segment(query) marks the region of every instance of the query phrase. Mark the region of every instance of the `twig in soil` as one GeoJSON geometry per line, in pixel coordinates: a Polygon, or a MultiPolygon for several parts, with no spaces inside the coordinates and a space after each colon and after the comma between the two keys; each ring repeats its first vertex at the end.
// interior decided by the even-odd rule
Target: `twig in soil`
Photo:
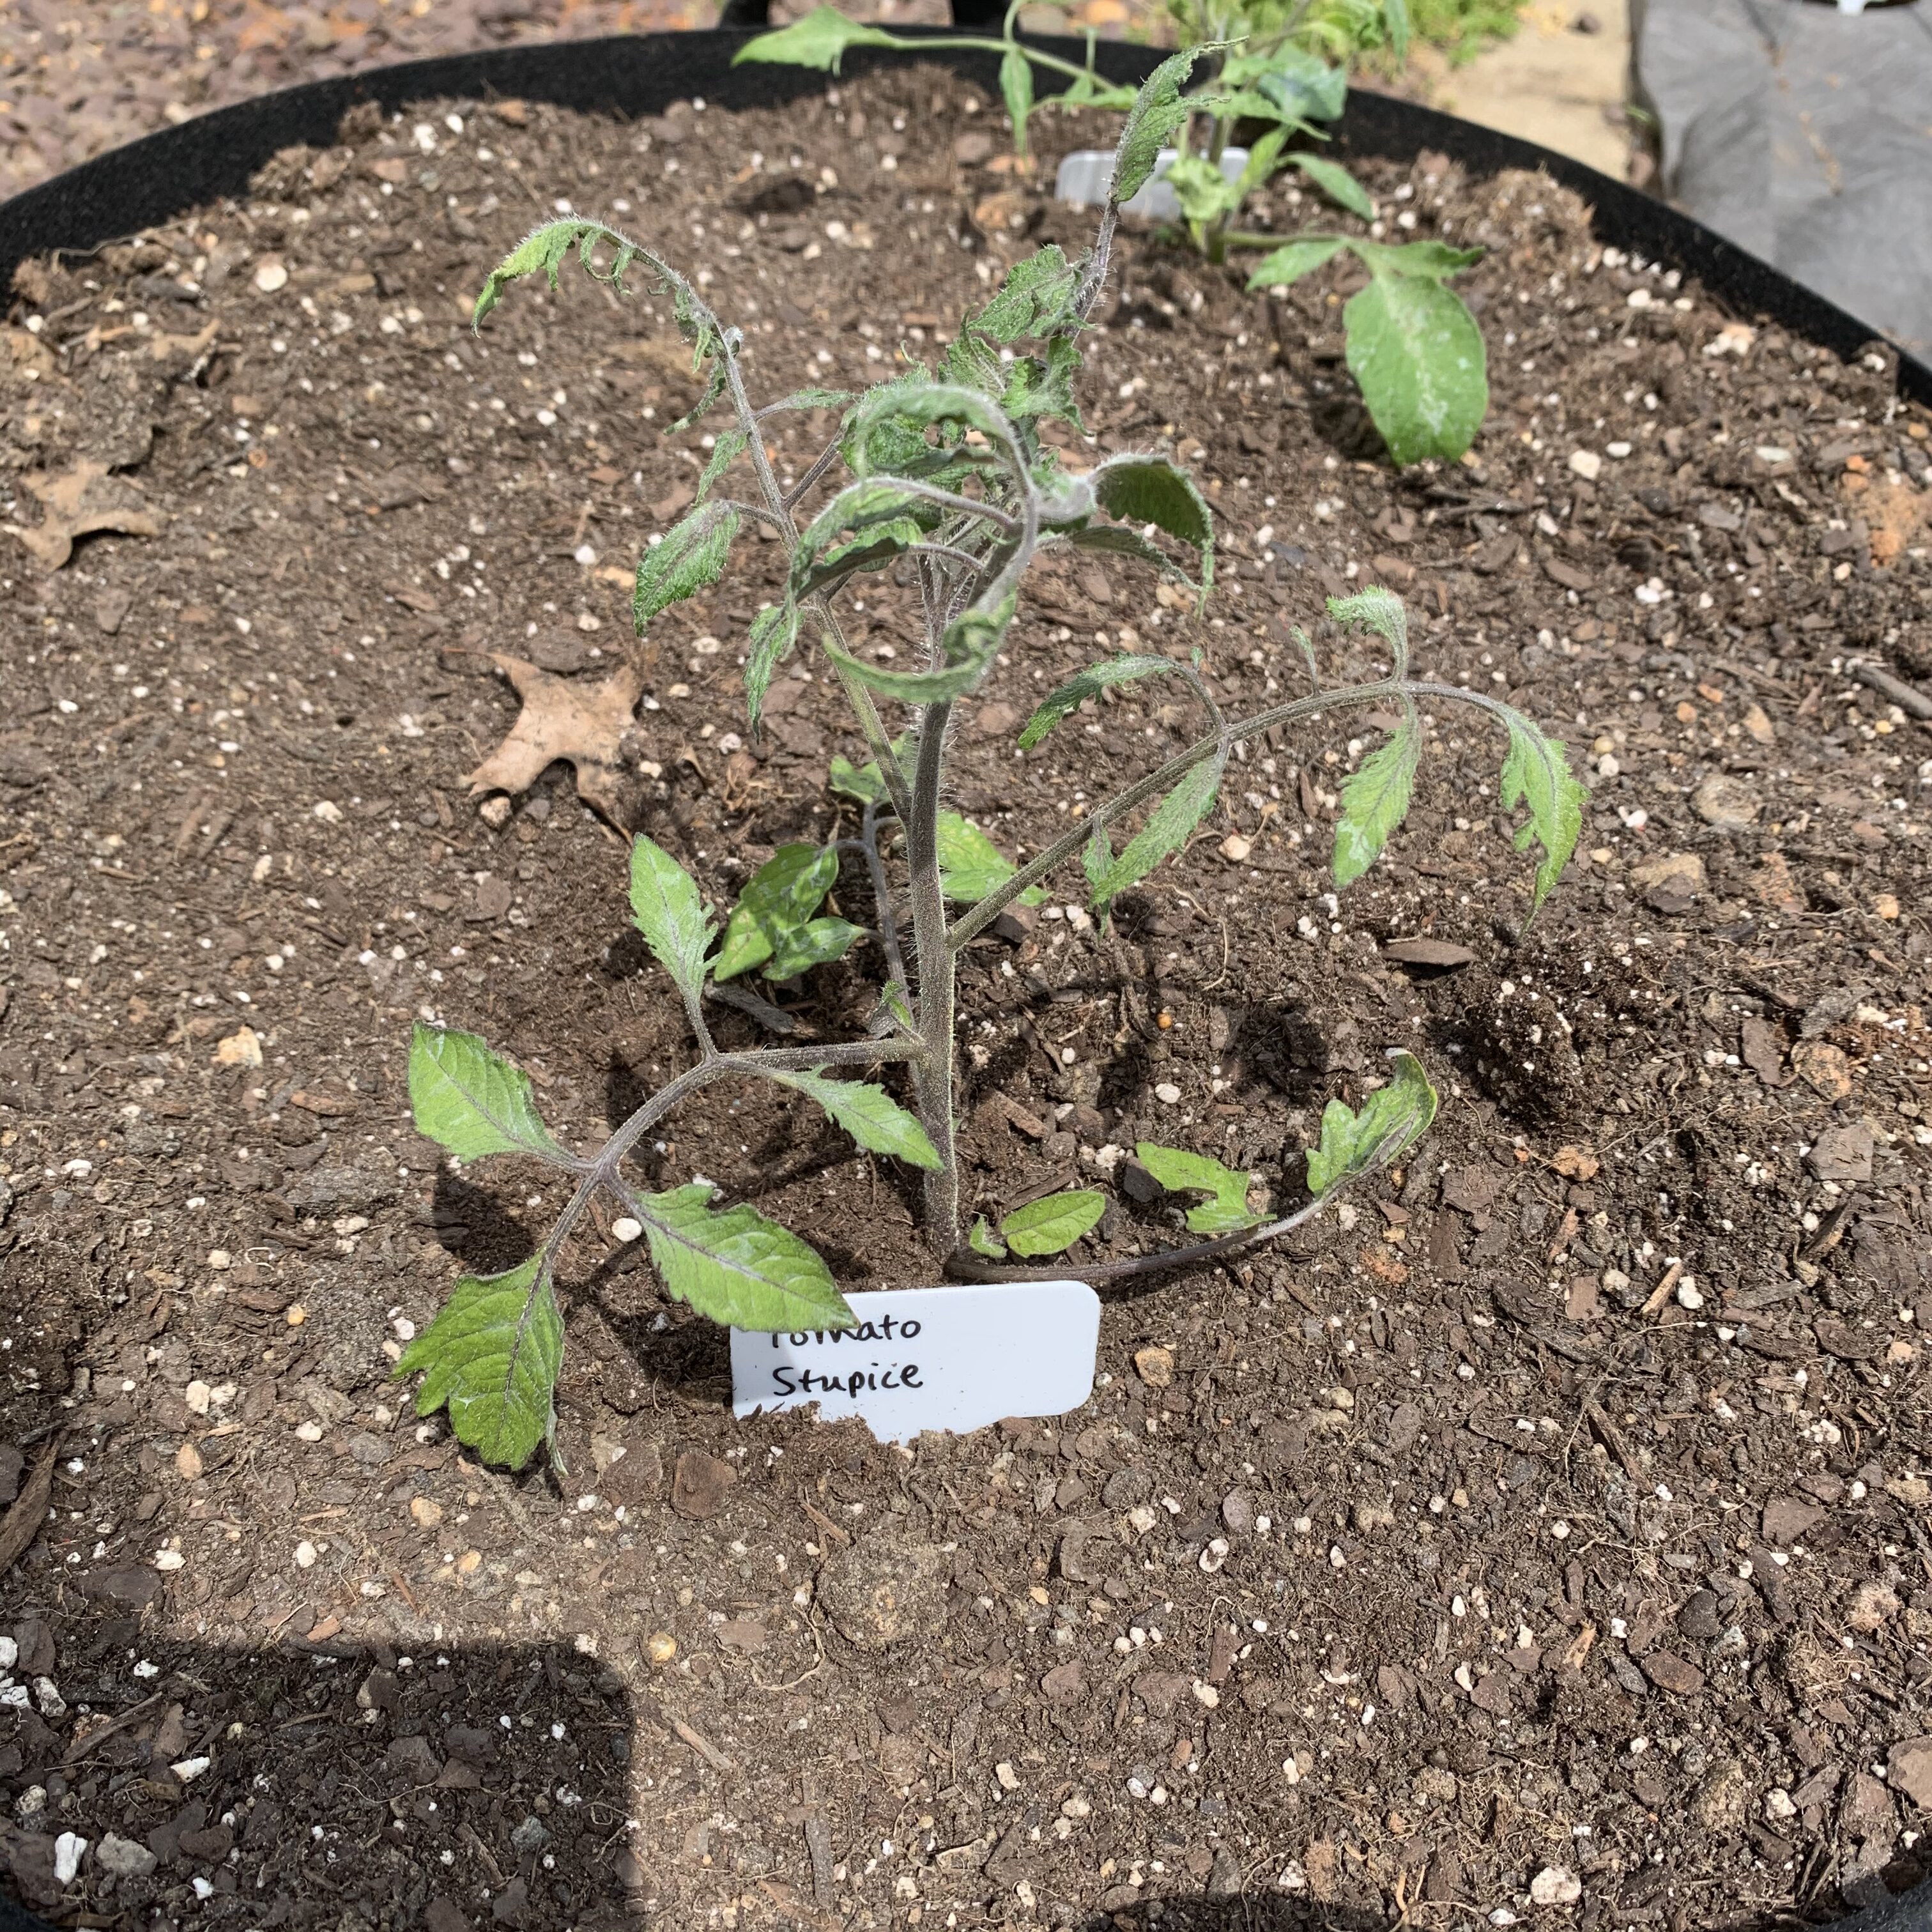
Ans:
{"type": "Polygon", "coordinates": [[[1854,678],[1921,722],[1932,721],[1932,697],[1877,667],[1861,659],[1848,662],[1845,668],[1854,678]]]}
{"type": "Polygon", "coordinates": [[[32,1544],[47,1514],[54,1466],[60,1443],[57,1435],[50,1440],[18,1498],[0,1523],[0,1576],[3,1576],[32,1544]]]}
{"type": "Polygon", "coordinates": [[[1682,1260],[1673,1260],[1642,1305],[1641,1313],[1646,1316],[1654,1316],[1664,1308],[1684,1271],[1682,1260]]]}
{"type": "Polygon", "coordinates": [[[714,1769],[728,1773],[736,1768],[732,1760],[682,1720],[664,1709],[650,1691],[633,1682],[630,1688],[640,1714],[658,1728],[673,1732],[714,1769]]]}
{"type": "Polygon", "coordinates": [[[71,1766],[84,1760],[106,1739],[136,1720],[145,1711],[160,1701],[162,1693],[154,1693],[70,1742],[62,1760],[62,1766],[71,1766]]]}

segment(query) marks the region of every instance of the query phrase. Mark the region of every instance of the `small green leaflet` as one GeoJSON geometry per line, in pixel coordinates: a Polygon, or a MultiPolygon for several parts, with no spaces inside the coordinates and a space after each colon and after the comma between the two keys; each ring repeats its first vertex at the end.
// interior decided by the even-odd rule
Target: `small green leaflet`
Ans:
{"type": "Polygon", "coordinates": [[[1000,411],[982,391],[960,385],[897,381],[868,392],[851,413],[851,427],[844,440],[848,464],[862,478],[878,466],[872,440],[875,430],[889,419],[908,430],[920,430],[934,423],[952,422],[978,430],[1001,449],[1007,446],[1012,433],[1000,411]]]}
{"type": "Polygon", "coordinates": [[[823,388],[808,386],[760,408],[756,413],[760,419],[776,412],[841,407],[852,401],[852,392],[823,388]]]}
{"type": "Polygon", "coordinates": [[[632,608],[636,631],[642,636],[651,620],[670,604],[688,598],[719,579],[740,521],[737,512],[707,502],[693,511],[641,556],[637,570],[632,608]]]}
{"type": "Polygon", "coordinates": [[[486,1462],[520,1468],[554,1432],[553,1394],[563,1352],[564,1328],[548,1274],[540,1274],[540,1257],[533,1256],[513,1269],[493,1276],[464,1276],[429,1327],[411,1342],[396,1364],[394,1375],[424,1374],[415,1401],[417,1414],[427,1415],[447,1403],[451,1427],[461,1442],[478,1450],[486,1462]]]}
{"type": "Polygon", "coordinates": [[[1396,464],[1404,466],[1429,458],[1454,460],[1471,447],[1488,406],[1486,349],[1480,331],[1460,298],[1433,278],[1376,268],[1372,260],[1370,284],[1350,298],[1343,311],[1346,357],[1371,416],[1396,464]]]}
{"type": "Polygon", "coordinates": [[[1221,783],[1225,759],[1217,754],[1194,766],[1167,795],[1118,856],[1112,854],[1103,827],[1096,825],[1084,856],[1095,911],[1104,920],[1114,898],[1151,872],[1167,856],[1182,847],[1191,833],[1213,809],[1221,783]]]}
{"type": "Polygon", "coordinates": [[[812,14],[784,28],[760,35],[741,48],[734,57],[733,65],[748,62],[796,65],[832,73],[838,73],[844,51],[854,46],[892,46],[900,44],[892,34],[850,19],[831,5],[820,5],[812,14]]]}
{"type": "Polygon", "coordinates": [[[1383,746],[1370,755],[1342,787],[1333,860],[1336,888],[1344,889],[1366,871],[1408,812],[1421,747],[1420,724],[1411,704],[1400,728],[1383,746]]]}
{"type": "Polygon", "coordinates": [[[1346,238],[1346,244],[1375,274],[1441,280],[1460,273],[1482,260],[1482,249],[1461,249],[1438,241],[1426,240],[1397,244],[1378,243],[1359,237],[1346,238]]]}
{"type": "Polygon", "coordinates": [[[1137,98],[1133,88],[1108,83],[1100,80],[1090,69],[1079,74],[1058,98],[1054,104],[1064,110],[1089,106],[1118,112],[1131,109],[1137,98]]]}
{"type": "Polygon", "coordinates": [[[1345,245],[1340,237],[1304,238],[1288,243],[1267,256],[1250,274],[1246,286],[1250,292],[1286,286],[1324,264],[1345,245]]]}
{"type": "Polygon", "coordinates": [[[677,862],[646,836],[639,833],[633,841],[629,897],[634,922],[656,957],[670,974],[686,1001],[695,1001],[701,992],[705,974],[704,959],[717,930],[706,915],[696,883],[677,862]]]}
{"type": "Polygon", "coordinates": [[[1034,105],[1034,88],[1031,63],[1017,46],[1010,46],[1001,62],[998,76],[1002,96],[1012,122],[1016,152],[1023,158],[1028,152],[1028,123],[1034,105]]]}
{"type": "MultiPolygon", "coordinates": [[[[888,796],[889,788],[876,760],[856,767],[844,754],[835,754],[829,763],[828,787],[836,794],[862,805],[880,803],[888,796]]],[[[914,735],[908,731],[894,741],[891,748],[893,757],[902,770],[910,765],[916,755],[916,743],[914,735]]]]}
{"type": "Polygon", "coordinates": [[[1012,1253],[1026,1258],[1062,1252],[1096,1226],[1107,1210],[1107,1198],[1096,1190],[1075,1190],[1053,1194],[1024,1206],[1003,1219],[999,1230],[1012,1253]]]}
{"type": "Polygon", "coordinates": [[[1293,164],[1310,178],[1322,191],[1343,209],[1370,222],[1375,218],[1375,208],[1369,196],[1346,167],[1330,160],[1298,152],[1292,158],[1293,164]]]}
{"type": "Polygon", "coordinates": [[[1070,304],[1078,286],[1079,272],[1057,244],[1050,244],[1013,266],[998,291],[981,310],[967,318],[966,329],[1007,344],[1024,337],[1040,337],[1072,320],[1070,304]]]}
{"type": "Polygon", "coordinates": [[[861,928],[839,917],[827,916],[812,919],[802,926],[778,937],[771,957],[764,967],[764,976],[775,982],[794,978],[818,966],[839,958],[863,933],[861,928]]]}
{"type": "Polygon", "coordinates": [[[745,672],[748,721],[754,734],[759,728],[764,701],[778,664],[789,656],[796,644],[800,619],[796,605],[788,598],[783,604],[761,609],[751,625],[748,637],[750,647],[745,672]]]}
{"type": "Polygon", "coordinates": [[[733,429],[718,436],[711,456],[701,473],[696,489],[697,500],[701,502],[731,464],[749,447],[749,436],[743,429],[733,429]]]}
{"type": "Polygon", "coordinates": [[[532,232],[488,274],[472,313],[472,330],[480,328],[481,322],[500,303],[503,288],[511,281],[538,272],[545,273],[552,290],[557,289],[560,266],[574,245],[601,232],[599,224],[573,218],[547,223],[532,232]]]}
{"type": "Polygon", "coordinates": [[[746,885],[727,923],[723,943],[712,966],[713,976],[721,982],[772,959],[782,943],[792,941],[811,920],[837,876],[838,859],[836,850],[805,842],[781,846],[746,885]]]}
{"type": "MultiPolygon", "coordinates": [[[[984,832],[957,813],[940,812],[937,818],[938,852],[942,893],[955,903],[975,904],[1000,887],[1016,868],[998,849],[984,832]]],[[[1019,896],[1024,903],[1038,903],[1046,896],[1042,889],[1033,886],[1019,896]]]]}
{"type": "Polygon", "coordinates": [[[1212,581],[1213,528],[1210,512],[1190,476],[1166,459],[1143,454],[1112,457],[1092,472],[1090,479],[1098,506],[1121,521],[1135,524],[1151,524],[1200,553],[1204,585],[1212,581]]]}
{"type": "Polygon", "coordinates": [[[1236,185],[1224,175],[1218,164],[1199,154],[1189,154],[1176,157],[1162,178],[1174,194],[1182,215],[1198,238],[1202,230],[1239,203],[1236,185]]]}
{"type": "Polygon", "coordinates": [[[478,1035],[418,1024],[412,1034],[408,1080],[414,1120],[419,1131],[465,1161],[497,1153],[522,1152],[559,1166],[569,1160],[536,1113],[527,1076],[496,1054],[478,1035]]]}
{"type": "Polygon", "coordinates": [[[826,653],[861,684],[884,696],[911,706],[952,702],[974,688],[984,678],[1017,607],[1016,588],[994,609],[968,608],[949,626],[942,640],[947,664],[943,670],[900,673],[887,670],[828,643],[826,653]]]}
{"type": "Polygon", "coordinates": [[[1131,557],[1156,568],[1164,577],[1199,591],[1202,586],[1136,530],[1120,524],[1102,524],[1071,530],[1065,533],[1065,541],[1076,548],[1100,550],[1131,557]]]}
{"type": "Polygon", "coordinates": [[[710,1182],[698,1182],[656,1195],[626,1191],[626,1202],[644,1227],[652,1259],[668,1293],[724,1325],[764,1332],[850,1328],[856,1321],[820,1256],[806,1243],[746,1203],[716,1214],[707,1207],[716,1191],[710,1182]]]}
{"type": "Polygon", "coordinates": [[[1000,406],[1016,423],[1032,422],[1042,416],[1058,417],[1084,430],[1072,389],[1072,380],[1082,368],[1080,350],[1072,335],[1053,337],[1047,344],[1044,356],[1018,357],[1006,368],[1007,377],[1000,406]]]}
{"type": "Polygon", "coordinates": [[[1142,86],[1129,112],[1117,148],[1109,196],[1116,205],[1130,201],[1152,175],[1161,148],[1188,118],[1189,108],[1180,92],[1204,47],[1185,50],[1163,60],[1142,86]]]}
{"type": "Polygon", "coordinates": [[[1254,88],[1280,114],[1290,120],[1332,120],[1340,117],[1346,106],[1347,80],[1346,71],[1301,49],[1288,46],[1264,55],[1238,55],[1226,62],[1222,78],[1230,86],[1254,88]]]}
{"type": "Polygon", "coordinates": [[[1323,1115],[1320,1144],[1306,1156],[1306,1185],[1311,1195],[1322,1198],[1346,1180],[1390,1163],[1426,1130],[1435,1117],[1438,1098],[1419,1060],[1406,1051],[1396,1048],[1388,1054],[1396,1069],[1389,1082],[1370,1096],[1358,1114],[1338,1100],[1330,1101],[1323,1115]]]}
{"type": "Polygon", "coordinates": [[[1091,665],[1048,695],[1028,720],[1016,741],[1020,749],[1032,749],[1089,698],[1095,698],[1106,687],[1147,676],[1184,670],[1185,668],[1171,658],[1148,655],[1125,654],[1091,665]]]}
{"type": "Polygon", "coordinates": [[[919,1120],[878,1085],[830,1079],[819,1069],[808,1072],[772,1071],[766,1077],[808,1095],[862,1147],[872,1152],[900,1159],[922,1168],[937,1170],[940,1160],[919,1120]]]}
{"type": "Polygon", "coordinates": [[[994,1262],[1005,1259],[1008,1252],[1005,1246],[994,1236],[983,1216],[976,1216],[968,1237],[968,1244],[974,1252],[994,1262]]]}
{"type": "Polygon", "coordinates": [[[1212,1197],[1187,1210],[1186,1225],[1191,1232],[1207,1235],[1236,1232],[1262,1224],[1267,1216],[1250,1210],[1246,1204],[1250,1175],[1231,1169],[1210,1157],[1150,1143],[1138,1143],[1136,1150],[1136,1158],[1163,1189],[1172,1191],[1202,1191],[1212,1197]]]}
{"type": "Polygon", "coordinates": [[[1408,657],[1408,636],[1406,608],[1396,595],[1381,586],[1372,586],[1346,597],[1328,598],[1328,614],[1337,625],[1346,628],[1359,626],[1390,644],[1396,677],[1406,675],[1408,657]]]}
{"type": "Polygon", "coordinates": [[[1529,918],[1532,919],[1558,880],[1581,836],[1582,808],[1589,795],[1570,771],[1564,743],[1547,736],[1534,723],[1513,710],[1505,712],[1510,742],[1500,779],[1499,802],[1506,812],[1524,804],[1530,821],[1516,832],[1516,849],[1526,850],[1532,842],[1541,844],[1544,855],[1538,868],[1529,918]]]}

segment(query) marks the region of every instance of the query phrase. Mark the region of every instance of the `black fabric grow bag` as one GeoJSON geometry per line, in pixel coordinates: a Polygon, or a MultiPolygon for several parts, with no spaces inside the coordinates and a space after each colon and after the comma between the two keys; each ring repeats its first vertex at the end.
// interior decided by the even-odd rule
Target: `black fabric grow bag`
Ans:
{"type": "MultiPolygon", "coordinates": [[[[435,98],[533,98],[577,110],[634,117],[660,112],[674,100],[697,96],[725,109],[776,105],[822,87],[819,75],[763,64],[733,69],[729,55],[764,16],[764,0],[732,0],[725,31],[616,38],[499,50],[410,62],[308,84],[222,109],[133,142],[0,203],[0,290],[22,260],[56,250],[89,250],[219,198],[245,194],[250,176],[278,152],[296,143],[328,146],[346,110],[365,100],[391,110],[435,98]]],[[[1714,297],[1738,314],[1765,318],[1844,357],[1864,349],[1875,333],[1860,320],[1687,218],[1588,167],[1532,144],[1389,96],[1354,93],[1339,130],[1338,152],[1408,160],[1425,147],[1443,152],[1477,172],[1540,166],[1588,203],[1599,238],[1696,277],[1714,297]]],[[[1932,1932],[1932,1886],[1922,1887],[1840,1922],[1844,1932],[1932,1932]]],[[[1100,46],[1096,65],[1110,78],[1132,83],[1145,77],[1159,52],[1114,42],[1100,46]]],[[[947,50],[932,56],[996,93],[997,65],[992,58],[947,50]]],[[[1908,398],[1932,404],[1932,366],[1901,356],[1899,388],[1908,398]]],[[[995,25],[1002,10],[996,0],[955,0],[961,26],[995,25]]],[[[42,1921],[0,1898],[0,1932],[52,1932],[42,1921]]],[[[860,50],[848,56],[854,69],[910,57],[860,50]]],[[[1047,38],[1041,44],[1078,60],[1084,44],[1047,38]]]]}

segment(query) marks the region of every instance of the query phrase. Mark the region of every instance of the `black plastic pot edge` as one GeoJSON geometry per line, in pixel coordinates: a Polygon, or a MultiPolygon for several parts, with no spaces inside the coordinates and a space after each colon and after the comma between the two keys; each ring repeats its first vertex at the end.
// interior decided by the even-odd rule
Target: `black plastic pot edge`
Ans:
{"type": "MultiPolygon", "coordinates": [[[[423,99],[520,98],[632,118],[661,112],[674,100],[699,97],[727,110],[778,104],[824,86],[815,74],[767,64],[734,68],[722,56],[742,40],[742,30],[624,37],[484,51],[402,64],[296,87],[217,110],[115,150],[0,203],[0,291],[9,288],[17,263],[40,253],[88,251],[211,201],[244,193],[249,176],[276,152],[292,144],[329,145],[343,113],[364,100],[392,110],[423,99]]],[[[1686,216],[1587,166],[1514,137],[1391,96],[1355,91],[1338,133],[1343,151],[1405,160],[1434,147],[1478,172],[1540,167],[1586,201],[1598,238],[1696,277],[1720,303],[1742,316],[1766,319],[1846,358],[1883,339],[1867,324],[1686,216]]],[[[1099,47],[1096,64],[1112,79],[1131,82],[1145,77],[1159,50],[1108,42],[1099,47]]],[[[1932,404],[1932,364],[1900,352],[1898,387],[1906,398],[1932,404]]],[[[952,52],[934,56],[992,88],[995,69],[990,58],[952,52]]],[[[848,59],[852,71],[913,57],[858,50],[848,59]]],[[[1084,44],[1049,38],[1040,44],[1078,58],[1084,44]]],[[[958,0],[958,16],[968,21],[971,0],[958,0]]]]}
{"type": "MultiPolygon", "coordinates": [[[[824,86],[817,75],[763,64],[733,69],[722,57],[746,37],[742,31],[631,36],[498,50],[410,62],[290,88],[208,113],[113,151],[0,203],[0,292],[20,262],[49,252],[87,253],[214,200],[244,194],[250,176],[276,152],[293,144],[330,145],[343,113],[364,100],[392,110],[431,98],[522,98],[632,118],[660,112],[674,100],[697,97],[726,110],[778,104],[824,86]]],[[[1339,138],[1346,152],[1406,160],[1424,148],[1438,148],[1478,172],[1540,166],[1588,202],[1598,238],[1693,275],[1730,309],[1772,322],[1846,357],[1881,338],[1855,317],[1684,215],[1586,166],[1515,138],[1390,96],[1352,93],[1339,138]]],[[[1832,1932],[1932,1932],[1932,1885],[1837,1921],[1832,1932]]],[[[1132,82],[1145,77],[1159,52],[1112,42],[1099,48],[1096,64],[1109,78],[1132,82]]],[[[1900,353],[1898,386],[1907,398],[1932,404],[1932,366],[1900,353]]],[[[995,67],[991,58],[946,52],[932,56],[995,92],[995,67]]],[[[0,1932],[55,1932],[47,1923],[0,1898],[0,1932]]],[[[848,71],[916,57],[873,52],[853,56],[848,71]]],[[[1042,44],[1078,58],[1084,44],[1049,39],[1042,44]]],[[[961,24],[981,25],[968,0],[956,0],[961,24]]]]}

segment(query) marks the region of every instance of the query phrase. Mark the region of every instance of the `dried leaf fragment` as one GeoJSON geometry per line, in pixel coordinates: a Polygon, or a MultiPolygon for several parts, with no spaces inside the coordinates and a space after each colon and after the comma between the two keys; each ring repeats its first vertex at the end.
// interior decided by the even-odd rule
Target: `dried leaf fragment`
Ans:
{"type": "Polygon", "coordinates": [[[105,464],[84,460],[62,476],[36,473],[24,478],[26,488],[46,507],[46,514],[38,527],[28,530],[11,524],[7,526],[48,571],[58,570],[70,560],[76,538],[101,531],[148,537],[160,535],[161,520],[146,507],[138,488],[128,479],[110,475],[105,464]]]}
{"type": "Polygon", "coordinates": [[[524,703],[516,724],[500,746],[466,778],[472,797],[494,790],[518,794],[531,786],[551,762],[564,759],[574,767],[578,796],[620,830],[619,745],[643,690],[642,674],[631,664],[621,665],[608,680],[592,687],[560,677],[523,658],[492,652],[490,659],[506,674],[524,703]]]}

